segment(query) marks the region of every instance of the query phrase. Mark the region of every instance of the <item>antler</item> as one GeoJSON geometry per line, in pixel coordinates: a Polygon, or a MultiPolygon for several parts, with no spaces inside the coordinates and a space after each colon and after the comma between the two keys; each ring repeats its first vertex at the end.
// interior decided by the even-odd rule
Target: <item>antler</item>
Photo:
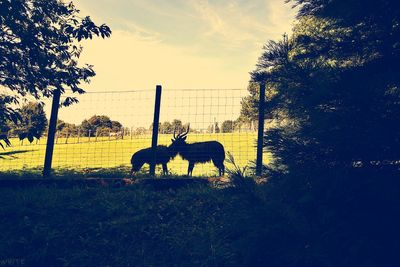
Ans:
{"type": "Polygon", "coordinates": [[[188,136],[186,135],[189,133],[190,129],[190,124],[189,122],[187,129],[181,136],[182,137],[188,136]]]}
{"type": "Polygon", "coordinates": [[[190,124],[189,124],[186,131],[182,132],[177,135],[176,134],[176,128],[174,129],[173,138],[176,139],[185,137],[189,132],[190,130],[190,124]]]}

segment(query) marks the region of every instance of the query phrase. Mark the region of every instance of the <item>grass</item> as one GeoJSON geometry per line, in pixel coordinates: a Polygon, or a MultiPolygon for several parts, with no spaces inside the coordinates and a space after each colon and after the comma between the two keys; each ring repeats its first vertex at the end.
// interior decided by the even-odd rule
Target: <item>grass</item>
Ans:
{"type": "Polygon", "coordinates": [[[11,259],[18,259],[28,266],[209,266],[240,266],[251,258],[246,248],[242,251],[241,245],[246,245],[248,234],[255,235],[256,225],[261,225],[260,206],[246,195],[237,194],[201,187],[159,192],[137,187],[116,189],[100,188],[78,188],[66,189],[39,187],[14,190],[0,188],[0,230],[2,234],[0,238],[0,253],[2,260],[11,259]]]}
{"type": "MultiPolygon", "coordinates": [[[[77,186],[65,188],[53,186],[33,186],[29,188],[0,188],[0,264],[7,266],[25,265],[30,266],[273,266],[314,267],[353,266],[399,266],[398,250],[400,193],[398,173],[382,175],[381,171],[375,173],[368,170],[361,172],[328,172],[323,169],[312,173],[304,172],[291,173],[271,178],[263,185],[248,186],[240,182],[236,188],[216,189],[202,186],[194,186],[173,190],[158,190],[136,185],[118,188],[77,186]]],[[[246,172],[238,167],[233,174],[246,180],[246,172]]]]}
{"type": "MultiPolygon", "coordinates": [[[[107,137],[91,138],[90,140],[86,137],[78,139],[79,138],[59,138],[55,146],[53,160],[53,168],[60,173],[77,172],[81,174],[94,173],[106,169],[113,170],[117,175],[126,174],[130,164],[130,159],[133,153],[143,148],[151,146],[151,135],[139,136],[127,137],[123,140],[110,139],[107,137]]],[[[42,167],[45,154],[45,139],[30,144],[25,140],[23,145],[18,139],[11,139],[12,146],[0,153],[0,172],[19,172],[23,170],[33,173],[40,173],[42,167]]],[[[232,134],[193,134],[188,137],[188,142],[195,142],[212,140],[216,140],[220,142],[224,145],[226,152],[231,153],[235,157],[236,163],[240,166],[244,166],[255,160],[256,152],[255,147],[256,133],[234,133],[232,134]]],[[[182,175],[187,173],[187,162],[182,160],[178,155],[169,165],[170,172],[175,175],[182,175]]],[[[216,168],[210,163],[196,165],[193,176],[205,176],[216,175],[216,168]]],[[[170,144],[171,135],[160,134],[159,137],[159,144],[167,145],[170,144]]],[[[270,156],[267,155],[265,161],[269,160],[270,156]]]]}

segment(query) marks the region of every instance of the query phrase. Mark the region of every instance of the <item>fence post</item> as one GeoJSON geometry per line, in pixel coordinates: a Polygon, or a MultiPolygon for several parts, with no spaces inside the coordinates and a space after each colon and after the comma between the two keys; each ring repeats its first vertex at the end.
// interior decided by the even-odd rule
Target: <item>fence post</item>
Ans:
{"type": "Polygon", "coordinates": [[[155,105],[154,114],[153,124],[152,139],[152,164],[150,164],[150,174],[151,176],[155,176],[156,158],[157,157],[156,150],[158,139],[159,122],[160,110],[161,100],[162,86],[157,84],[156,89],[155,105]]]}
{"type": "Polygon", "coordinates": [[[259,110],[258,109],[259,114],[258,123],[258,129],[257,150],[256,169],[256,173],[257,177],[262,175],[263,161],[263,144],[264,130],[265,108],[265,97],[266,83],[264,82],[263,81],[260,85],[259,110]]]}
{"type": "Polygon", "coordinates": [[[46,151],[44,165],[43,173],[43,177],[50,177],[51,175],[52,158],[53,158],[54,145],[57,123],[59,107],[61,92],[60,88],[57,88],[54,92],[52,103],[52,106],[50,119],[48,132],[47,139],[46,151]]]}

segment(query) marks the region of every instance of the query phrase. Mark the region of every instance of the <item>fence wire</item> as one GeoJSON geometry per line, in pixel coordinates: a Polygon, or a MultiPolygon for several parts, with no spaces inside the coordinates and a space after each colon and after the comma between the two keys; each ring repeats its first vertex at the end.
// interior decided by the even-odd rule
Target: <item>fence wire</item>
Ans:
{"type": "MultiPolygon", "coordinates": [[[[59,112],[59,120],[52,163],[53,169],[68,169],[85,172],[91,169],[99,169],[118,168],[129,169],[132,154],[141,149],[151,147],[151,131],[153,118],[155,90],[138,90],[137,91],[88,93],[79,97],[79,103],[69,107],[61,108],[59,112]]],[[[255,160],[256,154],[255,142],[257,137],[256,128],[252,123],[237,123],[240,113],[242,98],[249,93],[243,89],[163,89],[161,101],[160,126],[158,141],[159,145],[170,145],[174,129],[185,129],[190,123],[190,132],[187,139],[188,143],[216,140],[223,144],[225,151],[233,155],[237,164],[244,166],[255,160]]],[[[42,169],[45,154],[46,142],[46,136],[31,143],[27,140],[20,141],[11,131],[10,136],[12,146],[0,152],[0,171],[42,169]]],[[[173,174],[181,175],[187,172],[188,162],[183,160],[178,156],[168,164],[169,171],[173,174]]],[[[212,163],[195,165],[193,176],[208,176],[218,174],[217,170],[212,163]]],[[[45,108],[48,118],[50,115],[50,104],[46,103],[45,108]]],[[[144,167],[143,171],[148,171],[148,166],[144,167]]]]}

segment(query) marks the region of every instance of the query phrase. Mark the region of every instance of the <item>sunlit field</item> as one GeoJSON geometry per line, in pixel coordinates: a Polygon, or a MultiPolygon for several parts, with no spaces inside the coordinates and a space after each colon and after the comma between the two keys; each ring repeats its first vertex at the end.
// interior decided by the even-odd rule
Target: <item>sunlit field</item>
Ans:
{"type": "MultiPolygon", "coordinates": [[[[151,146],[151,135],[139,135],[137,136],[127,136],[122,139],[117,139],[114,137],[96,137],[67,138],[59,138],[55,146],[53,160],[53,168],[68,169],[85,172],[89,169],[126,168],[130,166],[130,159],[133,153],[141,149],[151,146]]],[[[35,141],[31,144],[25,140],[23,144],[17,139],[11,139],[12,146],[0,152],[0,171],[19,171],[22,169],[39,169],[43,167],[46,145],[46,141],[44,137],[38,142],[35,141]]],[[[212,140],[217,140],[223,144],[226,152],[230,152],[234,156],[236,164],[242,167],[250,164],[255,160],[256,154],[256,133],[250,133],[200,134],[191,134],[188,138],[188,143],[212,140]]],[[[169,171],[173,174],[182,175],[186,174],[188,163],[178,156],[168,164],[169,171]]],[[[217,171],[212,163],[195,165],[193,176],[205,176],[216,175],[217,171]]],[[[172,136],[169,134],[160,134],[158,143],[162,145],[170,145],[172,136]]],[[[270,155],[265,155],[263,161],[268,162],[270,155]]],[[[145,165],[142,171],[147,172],[149,167],[145,165]]],[[[225,164],[229,168],[230,164],[225,164]]],[[[158,167],[158,173],[161,173],[158,167]]]]}

